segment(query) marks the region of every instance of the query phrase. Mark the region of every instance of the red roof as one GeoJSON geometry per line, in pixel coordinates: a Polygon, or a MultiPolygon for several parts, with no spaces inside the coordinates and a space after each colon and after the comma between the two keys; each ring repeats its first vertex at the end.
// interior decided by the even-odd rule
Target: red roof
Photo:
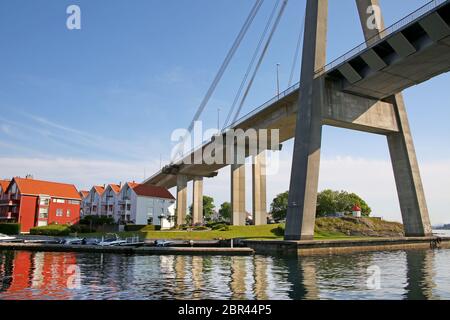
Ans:
{"type": "Polygon", "coordinates": [[[82,190],[81,189],[80,194],[82,198],[86,198],[89,194],[89,191],[82,190]]]}
{"type": "Polygon", "coordinates": [[[165,188],[156,186],[148,185],[133,183],[128,183],[128,184],[136,193],[139,196],[156,197],[166,199],[175,199],[173,195],[165,188]]]}
{"type": "Polygon", "coordinates": [[[117,195],[120,191],[121,187],[119,185],[115,184],[109,184],[109,187],[110,185],[112,189],[117,195]]]}
{"type": "Polygon", "coordinates": [[[93,187],[99,195],[102,195],[104,193],[105,189],[103,186],[95,186],[93,187]]]}
{"type": "MultiPolygon", "coordinates": [[[[30,195],[47,195],[53,197],[68,199],[74,199],[79,200],[81,199],[79,193],[77,189],[74,185],[54,182],[43,181],[31,179],[17,178],[12,179],[16,184],[21,194],[30,195]]],[[[12,181],[10,185],[14,184],[12,181]]]]}
{"type": "Polygon", "coordinates": [[[361,211],[361,209],[358,205],[354,205],[352,209],[352,211],[358,212],[356,211],[361,211]]]}
{"type": "Polygon", "coordinates": [[[10,183],[10,181],[8,180],[0,180],[0,185],[4,193],[5,191],[6,193],[6,189],[7,190],[10,183]]]}

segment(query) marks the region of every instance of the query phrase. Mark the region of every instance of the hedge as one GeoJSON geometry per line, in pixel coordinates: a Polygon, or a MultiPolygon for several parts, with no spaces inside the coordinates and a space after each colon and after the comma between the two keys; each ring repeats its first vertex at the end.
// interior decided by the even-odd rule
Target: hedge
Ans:
{"type": "Polygon", "coordinates": [[[138,232],[136,231],[144,232],[157,231],[161,230],[161,226],[157,225],[134,225],[130,224],[125,226],[125,231],[132,232],[138,232]]]}
{"type": "Polygon", "coordinates": [[[124,230],[128,232],[131,232],[142,231],[140,230],[144,228],[148,226],[146,225],[140,225],[128,224],[127,226],[126,224],[124,230]]]}
{"type": "Polygon", "coordinates": [[[56,236],[67,236],[71,233],[71,229],[70,226],[64,225],[47,225],[49,226],[35,227],[30,230],[30,234],[33,235],[37,235],[56,236]]]}
{"type": "Polygon", "coordinates": [[[8,235],[17,235],[19,234],[21,229],[21,225],[16,223],[0,223],[0,233],[2,233],[8,235]]]}

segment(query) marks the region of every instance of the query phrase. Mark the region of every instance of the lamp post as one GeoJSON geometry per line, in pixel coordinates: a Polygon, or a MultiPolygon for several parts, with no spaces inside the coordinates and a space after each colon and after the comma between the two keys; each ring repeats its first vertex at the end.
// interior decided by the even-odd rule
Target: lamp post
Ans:
{"type": "Polygon", "coordinates": [[[219,134],[220,132],[220,114],[221,108],[219,108],[221,107],[217,108],[217,127],[219,134]]]}
{"type": "Polygon", "coordinates": [[[277,63],[276,65],[277,81],[277,95],[279,98],[280,93],[280,89],[279,74],[280,63],[277,63]]]}

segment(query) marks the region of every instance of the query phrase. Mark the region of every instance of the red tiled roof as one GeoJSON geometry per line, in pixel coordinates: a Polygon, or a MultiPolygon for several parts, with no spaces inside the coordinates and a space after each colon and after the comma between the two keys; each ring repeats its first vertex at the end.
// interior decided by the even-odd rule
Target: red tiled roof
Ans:
{"type": "Polygon", "coordinates": [[[5,192],[6,192],[7,189],[11,181],[7,180],[0,180],[0,185],[4,193],[5,192]]]}
{"type": "Polygon", "coordinates": [[[95,186],[93,187],[99,195],[102,195],[104,193],[105,189],[103,186],[95,186]]]}
{"type": "Polygon", "coordinates": [[[112,189],[116,194],[120,192],[121,187],[119,185],[115,184],[109,184],[109,187],[110,185],[112,189]]]}
{"type": "Polygon", "coordinates": [[[155,197],[166,199],[175,199],[173,195],[165,188],[156,186],[148,185],[133,183],[128,183],[131,188],[136,192],[136,194],[140,196],[155,197]]]}
{"type": "Polygon", "coordinates": [[[81,189],[80,194],[82,197],[83,198],[85,198],[89,195],[89,191],[83,190],[82,191],[81,189]]]}
{"type": "Polygon", "coordinates": [[[74,199],[81,200],[79,193],[77,189],[74,185],[61,183],[52,182],[36,180],[32,179],[14,178],[15,183],[16,183],[21,194],[32,195],[47,195],[53,197],[68,199],[74,199]]]}

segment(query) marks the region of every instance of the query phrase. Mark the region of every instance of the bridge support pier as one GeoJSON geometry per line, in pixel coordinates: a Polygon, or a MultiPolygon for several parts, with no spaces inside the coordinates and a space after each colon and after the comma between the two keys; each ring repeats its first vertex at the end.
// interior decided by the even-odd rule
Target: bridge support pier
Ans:
{"type": "MultiPolygon", "coordinates": [[[[407,236],[432,236],[432,230],[426,201],[416,154],[407,114],[402,93],[399,93],[388,99],[394,106],[395,115],[398,128],[398,132],[387,134],[387,139],[393,168],[403,221],[405,234],[407,236]]],[[[383,15],[376,16],[378,28],[369,28],[367,21],[370,19],[368,7],[379,6],[379,0],[356,0],[361,24],[366,39],[375,41],[381,38],[380,32],[385,29],[383,15]]]]}
{"type": "Polygon", "coordinates": [[[252,193],[253,221],[254,225],[263,225],[267,224],[267,215],[266,192],[266,151],[264,150],[257,155],[253,157],[252,172],[252,193]]]}
{"type": "MultiPolygon", "coordinates": [[[[406,236],[430,236],[432,231],[418,165],[403,99],[401,92],[383,101],[349,95],[338,90],[322,77],[315,77],[315,70],[320,70],[326,63],[326,40],[328,8],[328,0],[307,0],[307,6],[304,47],[303,52],[301,87],[294,148],[285,237],[286,240],[308,240],[314,237],[315,218],[319,172],[322,125],[327,124],[341,127],[386,135],[390,151],[406,236]]],[[[367,41],[376,41],[376,37],[380,38],[380,31],[384,29],[383,18],[377,15],[375,25],[369,23],[373,9],[369,6],[379,7],[378,0],[356,0],[363,30],[367,41]]]]}
{"type": "Polygon", "coordinates": [[[177,178],[177,197],[176,201],[177,219],[177,225],[182,225],[186,223],[187,201],[187,183],[188,179],[187,176],[183,175],[178,175],[177,178]]]}
{"type": "Polygon", "coordinates": [[[231,205],[232,209],[231,224],[235,226],[244,226],[246,218],[245,201],[245,164],[231,164],[231,205]]]}
{"type": "Polygon", "coordinates": [[[306,9],[305,32],[305,37],[303,46],[301,88],[294,147],[287,215],[285,235],[285,240],[311,240],[314,236],[315,219],[319,176],[320,156],[322,129],[322,107],[325,94],[325,82],[323,78],[315,79],[315,71],[324,66],[326,61],[326,46],[328,11],[328,0],[308,0],[306,9]]]}
{"type": "Polygon", "coordinates": [[[193,180],[193,204],[192,223],[194,224],[203,222],[203,178],[201,177],[194,177],[193,180]]]}

